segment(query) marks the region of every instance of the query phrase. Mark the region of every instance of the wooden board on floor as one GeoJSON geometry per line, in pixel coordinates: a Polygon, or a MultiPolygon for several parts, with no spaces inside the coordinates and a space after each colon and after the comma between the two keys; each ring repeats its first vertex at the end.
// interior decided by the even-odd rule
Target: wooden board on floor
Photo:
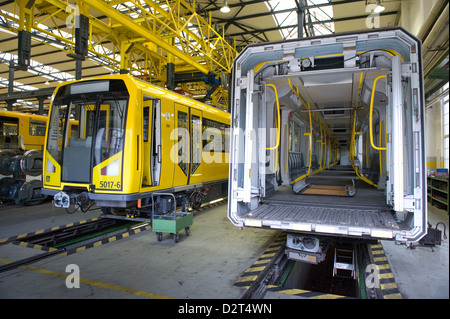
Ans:
{"type": "Polygon", "coordinates": [[[301,194],[310,195],[320,195],[339,196],[348,196],[347,190],[347,186],[324,186],[312,185],[302,192],[301,193],[301,194]]]}

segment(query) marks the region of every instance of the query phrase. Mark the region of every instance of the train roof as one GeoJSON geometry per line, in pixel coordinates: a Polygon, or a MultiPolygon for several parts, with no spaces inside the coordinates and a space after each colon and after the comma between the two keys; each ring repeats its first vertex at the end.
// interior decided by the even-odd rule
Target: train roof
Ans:
{"type": "Polygon", "coordinates": [[[107,75],[98,77],[88,78],[76,81],[70,81],[59,85],[55,90],[54,97],[57,91],[63,86],[75,83],[88,81],[114,79],[122,79],[128,87],[131,85],[135,85],[138,89],[142,90],[143,94],[148,96],[168,99],[182,104],[191,107],[193,107],[206,112],[215,114],[219,116],[231,117],[230,113],[209,105],[166,89],[144,81],[136,78],[128,74],[118,74],[114,75],[107,75]]]}
{"type": "Polygon", "coordinates": [[[19,117],[26,117],[38,120],[42,120],[46,121],[48,117],[46,115],[42,115],[26,113],[17,111],[1,110],[0,111],[0,116],[19,117]]]}

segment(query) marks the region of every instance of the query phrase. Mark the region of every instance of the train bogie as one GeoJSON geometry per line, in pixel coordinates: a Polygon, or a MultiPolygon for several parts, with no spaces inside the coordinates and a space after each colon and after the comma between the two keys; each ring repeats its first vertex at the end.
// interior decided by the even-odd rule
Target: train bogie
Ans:
{"type": "Polygon", "coordinates": [[[29,205],[39,204],[48,197],[43,195],[39,192],[42,186],[41,176],[42,172],[44,138],[47,121],[47,116],[10,111],[0,111],[0,202],[9,202],[13,201],[17,204],[22,203],[29,205]]]}

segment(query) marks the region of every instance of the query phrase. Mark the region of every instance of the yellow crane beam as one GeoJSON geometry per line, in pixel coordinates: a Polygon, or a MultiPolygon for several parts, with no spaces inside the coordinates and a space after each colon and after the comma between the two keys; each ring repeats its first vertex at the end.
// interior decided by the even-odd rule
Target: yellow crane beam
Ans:
{"type": "Polygon", "coordinates": [[[154,43],[160,47],[168,53],[172,54],[182,60],[191,65],[201,72],[206,74],[210,71],[200,64],[192,60],[189,55],[179,50],[167,42],[164,41],[149,29],[134,21],[129,17],[123,14],[119,11],[106,3],[105,1],[99,0],[89,0],[88,5],[103,14],[114,20],[127,29],[150,42],[154,43]]]}
{"type": "MultiPolygon", "coordinates": [[[[166,66],[169,62],[174,64],[176,73],[194,72],[209,73],[230,73],[234,59],[237,54],[235,47],[227,42],[224,32],[219,32],[213,28],[211,14],[206,18],[195,11],[195,0],[192,5],[184,0],[65,0],[15,0],[13,12],[1,11],[0,15],[6,23],[1,28],[17,33],[22,30],[30,31],[34,40],[74,55],[75,51],[75,17],[81,14],[89,20],[88,60],[106,66],[115,71],[127,70],[153,82],[157,81],[163,84],[166,80],[166,66]],[[34,32],[40,35],[35,37],[34,32]]],[[[215,95],[215,100],[223,100],[224,93],[221,91],[215,95]]]]}

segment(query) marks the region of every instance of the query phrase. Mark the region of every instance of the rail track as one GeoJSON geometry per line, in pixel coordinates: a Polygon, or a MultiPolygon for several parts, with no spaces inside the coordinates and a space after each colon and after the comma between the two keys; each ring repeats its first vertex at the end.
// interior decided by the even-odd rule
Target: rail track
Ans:
{"type": "Polygon", "coordinates": [[[0,267],[0,273],[50,257],[58,254],[66,255],[121,238],[126,234],[135,233],[150,228],[149,223],[137,221],[134,222],[125,220],[102,218],[95,218],[90,220],[58,227],[20,235],[4,239],[0,242],[0,246],[11,243],[44,251],[43,253],[13,262],[0,267]]]}

